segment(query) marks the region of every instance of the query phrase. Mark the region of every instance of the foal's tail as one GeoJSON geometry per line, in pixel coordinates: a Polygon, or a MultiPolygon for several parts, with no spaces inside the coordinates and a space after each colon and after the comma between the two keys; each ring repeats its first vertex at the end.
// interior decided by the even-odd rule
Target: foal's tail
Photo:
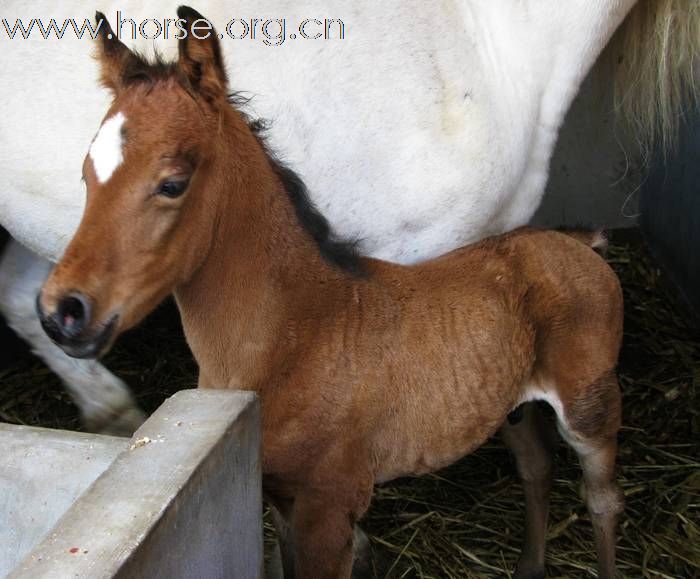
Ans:
{"type": "Polygon", "coordinates": [[[569,236],[590,247],[599,253],[604,254],[608,247],[608,239],[606,233],[602,230],[590,231],[579,229],[573,229],[571,230],[561,230],[561,232],[569,236]]]}

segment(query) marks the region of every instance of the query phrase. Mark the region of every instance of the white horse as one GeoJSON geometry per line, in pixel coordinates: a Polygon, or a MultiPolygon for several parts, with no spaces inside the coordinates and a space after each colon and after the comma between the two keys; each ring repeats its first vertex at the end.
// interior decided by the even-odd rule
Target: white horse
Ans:
{"type": "MultiPolygon", "coordinates": [[[[427,259],[467,243],[526,224],[540,204],[558,131],[583,79],[625,17],[634,8],[620,38],[621,64],[615,63],[620,103],[629,111],[639,138],[671,142],[678,110],[688,90],[693,58],[700,53],[700,11],[696,2],[668,0],[610,0],[445,0],[429,5],[420,0],[377,3],[371,0],[241,0],[231,4],[203,2],[196,6],[226,36],[222,42],[232,84],[253,98],[248,107],[253,116],[271,120],[270,143],[306,180],[313,199],[341,237],[357,239],[364,254],[404,263],[427,259]]],[[[79,41],[70,27],[62,39],[43,40],[36,24],[29,40],[8,38],[17,18],[27,27],[32,18],[81,21],[91,18],[82,1],[20,3],[13,0],[3,4],[5,19],[0,25],[2,119],[0,123],[0,223],[14,238],[0,264],[0,307],[11,324],[58,373],[76,399],[89,426],[95,430],[130,431],[143,418],[126,386],[96,361],[68,360],[41,332],[33,310],[36,291],[73,234],[83,209],[84,194],[80,179],[82,160],[109,102],[108,92],[95,89],[97,76],[89,34],[79,41]]],[[[135,28],[150,17],[136,36],[164,34],[167,18],[174,18],[176,2],[106,1],[94,6],[105,13],[126,44],[149,53],[156,48],[167,55],[175,48],[175,40],[130,40],[135,28]]]]}

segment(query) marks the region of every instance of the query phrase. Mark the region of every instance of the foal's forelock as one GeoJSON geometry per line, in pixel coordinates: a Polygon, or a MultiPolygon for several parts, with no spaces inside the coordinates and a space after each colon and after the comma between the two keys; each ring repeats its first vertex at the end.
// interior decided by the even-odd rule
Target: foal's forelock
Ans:
{"type": "Polygon", "coordinates": [[[123,162],[124,132],[124,126],[126,118],[122,112],[118,112],[104,122],[93,141],[89,151],[89,156],[92,162],[98,180],[100,184],[105,184],[111,177],[116,170],[123,162]]]}

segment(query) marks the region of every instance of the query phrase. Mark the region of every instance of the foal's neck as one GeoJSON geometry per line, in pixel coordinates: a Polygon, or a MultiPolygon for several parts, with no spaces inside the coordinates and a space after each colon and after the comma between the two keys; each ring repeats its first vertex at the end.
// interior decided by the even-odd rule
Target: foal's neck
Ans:
{"type": "Polygon", "coordinates": [[[299,317],[309,315],[309,308],[331,298],[333,292],[348,285],[349,276],[323,259],[316,243],[300,223],[291,200],[258,139],[241,123],[234,123],[233,128],[221,127],[225,133],[212,182],[219,183],[221,204],[212,246],[202,265],[188,282],[175,291],[187,339],[200,367],[200,386],[259,390],[276,364],[281,363],[294,344],[299,317]]]}

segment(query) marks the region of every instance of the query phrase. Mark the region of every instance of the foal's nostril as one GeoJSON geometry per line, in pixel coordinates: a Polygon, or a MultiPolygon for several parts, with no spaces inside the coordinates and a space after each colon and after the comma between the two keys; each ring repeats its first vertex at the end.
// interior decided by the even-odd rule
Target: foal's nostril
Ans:
{"type": "Polygon", "coordinates": [[[58,304],[55,316],[59,327],[64,335],[73,337],[80,333],[83,328],[88,325],[90,314],[89,302],[86,297],[79,293],[73,293],[62,299],[58,304]]]}

